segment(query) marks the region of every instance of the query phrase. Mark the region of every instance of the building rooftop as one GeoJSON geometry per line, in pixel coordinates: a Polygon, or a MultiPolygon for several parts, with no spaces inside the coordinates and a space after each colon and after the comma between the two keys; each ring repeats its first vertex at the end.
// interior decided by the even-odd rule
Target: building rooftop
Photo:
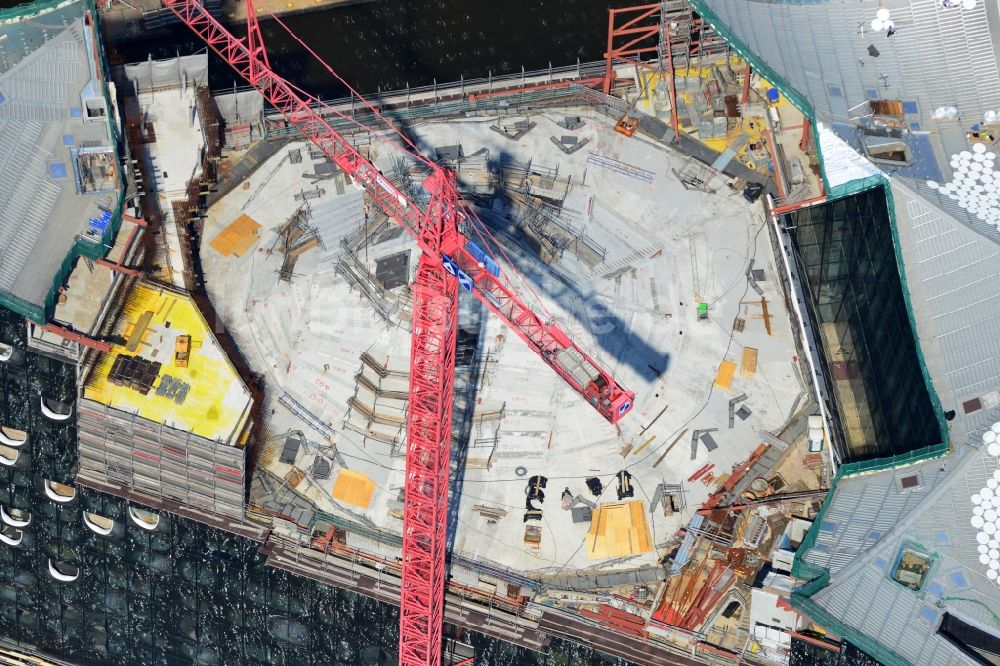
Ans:
{"type": "Polygon", "coordinates": [[[27,46],[27,55],[3,53],[4,72],[0,73],[0,212],[0,295],[8,305],[36,319],[52,304],[56,286],[65,278],[63,262],[72,251],[87,248],[91,254],[101,257],[105,243],[113,233],[121,185],[117,151],[111,129],[101,73],[96,69],[95,34],[83,17],[84,3],[74,3],[47,13],[44,22],[15,22],[0,27],[0,39],[13,37],[27,46]]]}
{"type": "MultiPolygon", "coordinates": [[[[830,583],[809,598],[822,612],[812,617],[822,623],[826,612],[849,629],[848,639],[865,647],[854,634],[864,635],[913,665],[977,664],[938,631],[945,613],[969,623],[993,627],[1000,612],[997,575],[1000,565],[995,527],[996,509],[991,503],[1000,475],[997,458],[980,443],[960,446],[954,455],[901,468],[844,477],[836,484],[819,523],[814,544],[798,556],[807,564],[828,570],[830,583]]],[[[875,653],[885,663],[894,663],[875,653]]],[[[843,634],[837,626],[828,627],[843,634]]]]}
{"type": "Polygon", "coordinates": [[[864,1],[847,6],[828,2],[760,2],[753,0],[696,0],[692,3],[723,34],[747,48],[798,95],[796,99],[811,106],[815,121],[827,124],[850,148],[867,158],[879,156],[879,146],[904,144],[905,159],[880,160],[876,163],[886,174],[901,178],[957,219],[998,242],[1000,217],[963,207],[927,182],[943,185],[959,175],[954,156],[970,150],[973,143],[986,141],[992,153],[1000,134],[990,129],[997,123],[995,97],[1000,88],[1000,69],[996,55],[997,31],[991,3],[943,3],[939,0],[864,1]],[[870,27],[879,9],[889,10],[895,29],[891,37],[870,27]],[[983,129],[983,137],[971,136],[978,129],[983,129]]]}
{"type": "Polygon", "coordinates": [[[121,337],[110,353],[101,355],[85,385],[84,398],[220,443],[242,446],[242,438],[252,402],[251,394],[224,353],[193,300],[185,294],[150,283],[141,283],[134,287],[124,306],[119,333],[121,337]]]}

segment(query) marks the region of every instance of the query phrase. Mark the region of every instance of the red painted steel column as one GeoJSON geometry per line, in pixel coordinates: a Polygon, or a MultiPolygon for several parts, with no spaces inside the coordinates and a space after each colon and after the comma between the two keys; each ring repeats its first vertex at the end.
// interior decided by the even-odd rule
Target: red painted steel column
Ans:
{"type": "Polygon", "coordinates": [[[811,124],[808,118],[804,116],[803,120],[802,131],[799,147],[804,152],[808,152],[810,137],[811,124]]]}
{"type": "Polygon", "coordinates": [[[457,280],[445,272],[439,262],[422,253],[419,261],[414,288],[414,295],[406,454],[400,641],[400,664],[404,666],[432,666],[440,663],[445,579],[445,550],[447,534],[448,491],[457,315],[457,280]]]}

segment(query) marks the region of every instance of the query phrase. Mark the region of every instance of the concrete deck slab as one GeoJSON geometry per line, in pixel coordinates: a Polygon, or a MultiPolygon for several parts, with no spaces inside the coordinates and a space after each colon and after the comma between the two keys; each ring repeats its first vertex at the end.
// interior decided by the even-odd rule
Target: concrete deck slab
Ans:
{"type": "MultiPolygon", "coordinates": [[[[616,472],[627,468],[635,483],[634,499],[649,502],[659,482],[685,484],[688,508],[667,518],[655,510],[648,518],[654,544],[664,544],[732,467],[744,460],[759,443],[758,430],[780,428],[802,392],[794,368],[794,344],[761,211],[725,187],[710,193],[685,189],[670,171],[686,158],[662,147],[612,132],[608,119],[587,115],[577,137],[591,139],[585,149],[567,157],[548,138],[567,131],[555,124],[566,112],[530,117],[538,126],[515,143],[488,129],[493,118],[423,124],[410,128],[425,152],[436,146],[462,144],[466,155],[485,147],[495,159],[512,159],[573,176],[562,214],[608,251],[604,262],[592,268],[568,250],[550,266],[508,232],[502,216],[480,211],[521,275],[544,308],[636,394],[637,410],[616,427],[608,424],[544,366],[527,347],[473,301],[463,301],[459,326],[478,331],[478,380],[469,385],[467,368],[457,374],[456,403],[474,403],[476,414],[504,406],[503,415],[493,430],[473,422],[469,435],[473,452],[496,433],[495,448],[487,464],[462,465],[455,471],[457,523],[454,552],[535,575],[632,567],[656,562],[657,550],[627,558],[591,561],[583,544],[590,524],[575,524],[558,499],[564,488],[589,497],[584,480],[597,475],[606,489],[597,502],[616,501],[616,472]],[[541,522],[542,538],[535,548],[523,544],[526,477],[538,474],[549,478],[541,522]],[[759,350],[754,376],[735,375],[729,392],[712,386],[720,361],[740,362],[744,346],[759,350]],[[719,428],[713,453],[700,444],[692,461],[687,440],[666,450],[682,429],[719,428]],[[649,182],[592,163],[590,154],[604,156],[653,174],[649,182]],[[770,335],[745,273],[750,266],[765,271],[759,285],[768,304],[770,335]],[[750,416],[728,428],[728,400],[744,392],[750,416]],[[712,465],[709,483],[687,480],[705,464],[712,465]],[[497,508],[502,517],[485,517],[477,507],[497,508]],[[697,307],[708,303],[709,318],[698,320],[697,307]],[[737,318],[745,319],[742,330],[733,330],[737,318]],[[632,451],[654,438],[638,455],[632,451]]],[[[325,193],[308,203],[318,207],[341,196],[330,181],[308,182],[314,166],[308,158],[294,165],[281,150],[209,210],[204,237],[210,238],[244,213],[263,224],[261,242],[243,257],[223,257],[205,244],[201,250],[211,299],[251,364],[265,374],[270,401],[264,413],[272,432],[301,429],[309,443],[293,465],[305,471],[332,441],[341,457],[328,479],[302,480],[298,489],[323,510],[397,532],[401,527],[398,504],[405,462],[390,445],[344,428],[364,352],[395,370],[406,372],[410,337],[405,322],[388,323],[334,270],[340,248],[334,235],[298,257],[291,283],[277,279],[282,260],[275,231],[303,204],[294,195],[318,185],[325,193]],[[369,476],[377,486],[367,510],[338,506],[330,496],[339,465],[369,476]],[[309,414],[297,413],[276,398],[287,394],[309,414]]],[[[366,262],[415,246],[403,237],[369,246],[366,262]]],[[[293,470],[272,457],[267,470],[283,478],[293,470]]],[[[339,229],[342,236],[358,229],[353,222],[339,229]]],[[[392,164],[377,163],[388,175],[392,164]]]]}

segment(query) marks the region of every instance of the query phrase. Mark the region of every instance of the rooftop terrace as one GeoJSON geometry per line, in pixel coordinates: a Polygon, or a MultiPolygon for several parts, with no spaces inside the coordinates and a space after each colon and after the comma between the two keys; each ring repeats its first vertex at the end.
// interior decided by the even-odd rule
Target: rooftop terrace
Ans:
{"type": "Polygon", "coordinates": [[[6,40],[0,53],[0,149],[0,301],[40,320],[67,268],[63,263],[73,249],[88,248],[89,253],[99,257],[116,221],[112,219],[118,204],[121,177],[97,60],[95,34],[82,16],[84,3],[74,3],[27,22],[15,22],[0,27],[0,40],[6,40]],[[24,52],[8,53],[14,41],[25,46],[24,52]]]}

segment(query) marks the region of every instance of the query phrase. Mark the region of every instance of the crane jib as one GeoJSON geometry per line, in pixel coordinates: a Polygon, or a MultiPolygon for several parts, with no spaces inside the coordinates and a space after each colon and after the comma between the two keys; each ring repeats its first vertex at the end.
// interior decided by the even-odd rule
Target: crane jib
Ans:
{"type": "Polygon", "coordinates": [[[408,205],[408,200],[397,190],[391,185],[392,184],[379,173],[375,178],[376,183],[396,200],[402,208],[406,208],[408,205]]]}

